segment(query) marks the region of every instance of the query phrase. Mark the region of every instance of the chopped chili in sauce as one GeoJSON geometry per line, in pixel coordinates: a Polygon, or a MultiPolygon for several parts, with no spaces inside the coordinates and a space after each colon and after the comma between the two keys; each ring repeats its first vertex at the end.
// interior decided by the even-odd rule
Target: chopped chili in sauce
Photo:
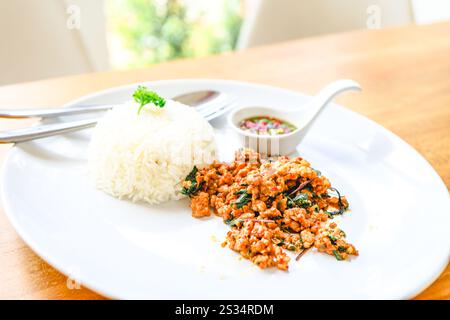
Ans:
{"type": "Polygon", "coordinates": [[[290,133],[296,130],[295,126],[288,122],[274,117],[268,116],[255,116],[242,120],[239,124],[240,129],[254,133],[260,135],[280,135],[290,133]]]}

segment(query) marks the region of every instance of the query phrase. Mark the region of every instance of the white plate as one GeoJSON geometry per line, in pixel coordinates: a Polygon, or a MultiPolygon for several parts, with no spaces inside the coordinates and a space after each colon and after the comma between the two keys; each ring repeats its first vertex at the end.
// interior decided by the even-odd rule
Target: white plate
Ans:
{"type": "MultiPolygon", "coordinates": [[[[449,233],[449,201],[446,187],[431,166],[412,148],[393,134],[371,121],[340,106],[330,105],[299,148],[299,153],[331,180],[332,184],[348,197],[351,209],[340,221],[349,239],[360,251],[360,256],[349,262],[338,262],[333,257],[313,252],[308,253],[298,262],[291,260],[289,272],[262,270],[220,245],[228,228],[218,217],[201,220],[191,218],[187,200],[151,206],[117,200],[95,189],[88,180],[86,173],[86,152],[90,131],[86,131],[17,145],[10,152],[3,171],[2,198],[8,216],[17,231],[33,250],[57,269],[86,286],[109,297],[130,298],[214,299],[218,298],[285,299],[320,298],[408,298],[414,296],[436,279],[448,262],[450,244],[449,233]]],[[[242,105],[288,106],[297,107],[309,99],[305,95],[272,87],[229,81],[207,80],[180,80],[154,82],[145,84],[167,97],[195,89],[212,88],[236,95],[242,105]]],[[[128,99],[137,85],[132,85],[102,92],[82,98],[71,104],[116,102],[128,99]]],[[[227,135],[226,122],[223,117],[213,122],[219,140],[221,157],[230,158],[238,145],[227,135]]]]}

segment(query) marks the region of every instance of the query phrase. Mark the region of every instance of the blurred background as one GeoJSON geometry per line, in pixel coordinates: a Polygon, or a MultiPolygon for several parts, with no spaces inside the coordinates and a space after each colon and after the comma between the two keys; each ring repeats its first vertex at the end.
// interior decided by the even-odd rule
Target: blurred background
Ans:
{"type": "Polygon", "coordinates": [[[0,85],[82,73],[145,67],[175,59],[200,57],[290,40],[358,29],[378,29],[413,24],[428,24],[450,19],[450,1],[446,0],[290,0],[44,0],[0,1],[0,35],[2,42],[0,53],[0,85]]]}

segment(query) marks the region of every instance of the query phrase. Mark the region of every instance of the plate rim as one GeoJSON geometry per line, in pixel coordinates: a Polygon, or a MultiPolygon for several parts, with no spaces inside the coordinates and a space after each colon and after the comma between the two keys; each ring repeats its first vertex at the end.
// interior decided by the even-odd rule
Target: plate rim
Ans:
{"type": "MultiPolygon", "coordinates": [[[[243,85],[258,88],[266,88],[289,94],[296,94],[310,99],[312,96],[299,91],[260,83],[226,79],[190,78],[181,78],[179,79],[166,79],[162,80],[134,82],[97,91],[84,95],[63,104],[63,107],[68,108],[78,105],[84,101],[120,90],[131,88],[138,85],[153,84],[157,86],[161,84],[180,83],[186,82],[195,83],[210,83],[235,85],[239,86],[243,85]]],[[[41,259],[66,276],[70,273],[64,264],[56,257],[45,253],[45,248],[35,242],[22,228],[19,221],[16,218],[10,203],[6,195],[5,186],[6,180],[6,172],[12,157],[12,154],[17,151],[16,144],[7,153],[3,162],[0,179],[0,196],[2,205],[6,216],[17,233],[22,239],[41,259]]],[[[415,154],[415,157],[420,158],[424,165],[428,166],[432,171],[434,175],[433,179],[439,184],[439,189],[446,190],[448,196],[448,190],[444,182],[435,169],[423,155],[418,152],[415,148],[393,132],[369,118],[357,112],[338,104],[330,103],[345,112],[348,112],[364,121],[369,121],[390,138],[400,143],[415,154]]],[[[434,282],[442,273],[446,268],[450,259],[450,235],[447,236],[449,245],[449,255],[437,264],[434,269],[433,276],[429,276],[420,283],[416,285],[416,289],[404,294],[396,299],[410,299],[418,295],[434,282]]],[[[121,297],[116,296],[99,287],[94,284],[86,282],[80,277],[82,286],[91,290],[105,297],[115,299],[121,299],[121,297]]],[[[156,296],[150,299],[159,300],[156,296]]]]}

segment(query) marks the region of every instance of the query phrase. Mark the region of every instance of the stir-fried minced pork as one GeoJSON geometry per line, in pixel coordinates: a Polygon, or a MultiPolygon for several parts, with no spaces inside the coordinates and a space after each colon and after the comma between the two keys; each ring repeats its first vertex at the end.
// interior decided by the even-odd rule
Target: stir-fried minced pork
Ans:
{"type": "Polygon", "coordinates": [[[341,214],[348,209],[348,202],[330,183],[328,179],[312,168],[308,162],[300,157],[291,158],[283,156],[274,161],[263,161],[257,152],[247,149],[236,152],[235,160],[230,163],[215,162],[209,166],[199,170],[195,168],[183,183],[183,193],[191,198],[192,216],[198,218],[210,215],[211,210],[223,219],[231,228],[223,245],[232,249],[262,268],[275,267],[286,271],[290,259],[282,249],[293,251],[299,254],[298,258],[310,248],[332,255],[338,260],[346,260],[351,255],[357,256],[358,252],[355,247],[344,240],[346,234],[336,226],[335,222],[329,223],[333,215],[341,214]]]}

